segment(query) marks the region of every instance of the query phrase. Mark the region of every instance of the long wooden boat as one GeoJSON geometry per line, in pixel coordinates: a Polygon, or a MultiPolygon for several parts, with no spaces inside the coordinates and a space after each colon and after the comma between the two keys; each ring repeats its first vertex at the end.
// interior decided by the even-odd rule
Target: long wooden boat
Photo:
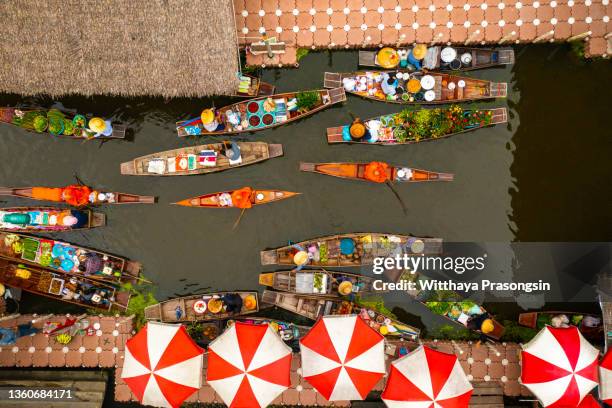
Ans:
{"type": "Polygon", "coordinates": [[[82,276],[68,273],[58,270],[52,272],[43,268],[23,264],[19,262],[0,259],[0,282],[5,285],[23,290],[27,292],[90,309],[107,312],[113,310],[123,312],[127,310],[130,298],[130,292],[118,289],[111,285],[82,276]]]}
{"type": "Polygon", "coordinates": [[[241,317],[227,321],[226,327],[230,326],[235,321],[253,324],[269,324],[274,330],[278,332],[281,338],[287,343],[291,343],[297,341],[303,337],[312,328],[309,326],[299,325],[289,322],[263,317],[253,317],[250,316],[246,317],[241,317]]]}
{"type": "MultiPolygon", "coordinates": [[[[243,207],[238,207],[234,201],[233,197],[233,193],[239,190],[228,190],[230,191],[212,193],[190,198],[174,203],[173,204],[190,207],[213,208],[245,208],[243,207]]],[[[251,205],[258,205],[265,204],[289,198],[302,193],[277,190],[261,190],[251,189],[249,198],[251,205]]]]}
{"type": "Polygon", "coordinates": [[[68,113],[62,112],[56,109],[51,110],[47,109],[24,109],[13,107],[0,108],[0,122],[10,124],[30,132],[47,134],[56,137],[68,138],[81,140],[124,139],[126,136],[127,126],[117,123],[112,123],[112,133],[108,136],[101,135],[97,137],[93,137],[94,133],[86,129],[86,127],[76,127],[67,125],[67,121],[73,124],[79,117],[82,121],[87,121],[83,115],[75,115],[68,113]],[[38,116],[43,116],[47,118],[50,111],[54,111],[54,115],[64,116],[65,121],[62,128],[71,127],[73,131],[66,134],[64,129],[61,134],[53,134],[46,130],[42,132],[37,132],[33,126],[33,119],[38,116]]]}
{"type": "Polygon", "coordinates": [[[0,229],[5,231],[28,232],[55,232],[94,228],[104,226],[106,222],[105,214],[85,209],[79,210],[54,207],[44,207],[16,207],[0,208],[0,229]]]}
{"type": "MultiPolygon", "coordinates": [[[[467,71],[513,64],[515,60],[514,52],[512,48],[503,48],[499,49],[451,46],[453,47],[429,46],[425,57],[422,61],[422,68],[430,70],[441,71],[467,71]],[[448,59],[454,55],[455,57],[451,60],[448,59]]],[[[367,67],[376,67],[386,69],[392,69],[409,65],[407,58],[413,47],[392,48],[386,47],[381,50],[359,50],[359,65],[367,67]]]]}
{"type": "Polygon", "coordinates": [[[557,311],[544,311],[542,312],[529,312],[519,314],[518,321],[520,325],[539,330],[550,324],[553,317],[561,315],[565,315],[569,319],[569,324],[578,327],[579,331],[587,338],[591,340],[598,340],[603,337],[604,332],[604,328],[602,316],[588,313],[557,311]],[[588,324],[584,321],[588,318],[588,324]]]}
{"type": "Polygon", "coordinates": [[[285,93],[243,101],[217,109],[214,113],[214,119],[208,124],[204,124],[201,117],[176,122],[178,137],[197,135],[211,135],[232,134],[244,132],[252,132],[275,127],[289,123],[313,114],[328,107],[346,100],[346,96],[343,88],[310,91],[285,93]],[[319,98],[307,109],[299,110],[297,103],[298,98],[306,99],[304,95],[312,95],[312,98],[319,98]]]}
{"type": "Polygon", "coordinates": [[[343,234],[321,237],[270,250],[260,251],[261,265],[294,265],[294,256],[299,251],[308,251],[309,257],[308,266],[337,267],[344,267],[370,265],[374,262],[374,258],[392,256],[405,254],[409,255],[422,254],[440,254],[442,250],[442,239],[436,238],[422,238],[404,235],[377,233],[348,233],[343,234]]]}
{"type": "Polygon", "coordinates": [[[336,73],[326,72],[324,78],[324,87],[329,88],[345,87],[345,91],[368,99],[385,102],[401,104],[438,104],[464,102],[507,97],[507,83],[495,83],[491,81],[453,75],[448,73],[434,72],[425,73],[421,71],[411,73],[407,71],[376,71],[360,71],[349,73],[336,73]],[[398,73],[402,77],[394,87],[397,91],[395,95],[389,96],[384,93],[380,83],[390,75],[397,77],[398,73]],[[419,85],[419,90],[413,93],[408,91],[408,78],[424,83],[428,82],[432,89],[422,90],[419,85]],[[358,89],[356,84],[360,84],[358,89]]]}
{"type": "Polygon", "coordinates": [[[278,291],[314,296],[337,297],[350,294],[355,294],[370,293],[376,291],[373,286],[375,279],[370,277],[346,272],[328,271],[320,269],[304,269],[300,271],[293,270],[262,273],[259,277],[259,284],[265,286],[272,288],[278,291]],[[340,293],[341,290],[348,293],[340,293]]]}
{"type": "MultiPolygon", "coordinates": [[[[442,139],[455,135],[508,122],[507,108],[477,109],[460,109],[460,114],[452,113],[452,109],[457,113],[457,108],[453,106],[449,108],[441,108],[433,111],[440,116],[449,113],[456,116],[456,125],[449,127],[447,131],[442,133],[438,127],[433,128],[423,135],[418,135],[411,132],[412,127],[404,112],[389,114],[368,119],[360,123],[365,127],[364,137],[356,138],[351,135],[350,131],[353,124],[349,124],[337,127],[331,127],[326,130],[328,143],[353,143],[383,145],[390,145],[411,144],[442,139]],[[466,119],[465,124],[461,119],[466,119]]],[[[419,110],[411,111],[411,115],[418,114],[419,110]]]]}
{"type": "Polygon", "coordinates": [[[262,297],[262,302],[271,304],[313,320],[323,316],[330,315],[358,314],[374,329],[389,338],[404,338],[410,340],[417,340],[420,334],[420,330],[416,328],[398,321],[377,311],[361,306],[357,303],[343,300],[325,298],[264,290],[262,297]]]}
{"type": "Polygon", "coordinates": [[[57,240],[44,238],[18,233],[0,231],[0,258],[16,261],[26,264],[44,268],[53,271],[62,271],[75,276],[82,276],[116,285],[121,282],[134,282],[138,280],[141,269],[141,264],[118,256],[57,240]]]}
{"type": "MultiPolygon", "coordinates": [[[[139,195],[117,192],[106,192],[91,190],[92,192],[90,196],[91,198],[87,205],[121,204],[151,204],[155,203],[156,197],[139,195]]],[[[0,187],[0,196],[11,196],[31,199],[43,201],[67,202],[61,199],[51,199],[51,197],[37,198],[33,192],[33,190],[40,187],[0,187]]],[[[61,188],[48,188],[51,189],[63,189],[61,188]]]]}
{"type": "Polygon", "coordinates": [[[252,98],[256,97],[269,96],[274,94],[275,90],[275,86],[269,83],[263,81],[258,77],[243,73],[239,74],[240,85],[234,96],[237,97],[252,98]]]}
{"type": "Polygon", "coordinates": [[[136,158],[128,162],[121,163],[121,175],[156,176],[176,176],[204,174],[250,165],[283,155],[282,144],[270,144],[263,142],[234,142],[240,150],[240,158],[232,160],[224,153],[229,142],[222,142],[181,148],[152,154],[136,158]]]}
{"type": "Polygon", "coordinates": [[[158,320],[162,322],[185,322],[208,321],[233,318],[239,316],[256,313],[259,309],[258,293],[255,291],[237,291],[235,292],[221,292],[202,294],[173,298],[145,308],[145,318],[148,320],[158,320]],[[229,295],[238,295],[242,300],[242,308],[238,311],[226,311],[223,298],[229,295]],[[211,311],[211,306],[217,308],[211,311]],[[247,303],[255,301],[249,305],[247,303]]]}
{"type": "MultiPolygon", "coordinates": [[[[300,171],[317,173],[341,178],[359,180],[371,182],[375,180],[368,178],[368,167],[371,163],[310,163],[300,162],[300,171]]],[[[396,182],[414,182],[437,181],[453,181],[454,174],[436,172],[406,167],[387,165],[386,163],[376,162],[381,164],[381,174],[384,174],[384,180],[396,182]]]]}

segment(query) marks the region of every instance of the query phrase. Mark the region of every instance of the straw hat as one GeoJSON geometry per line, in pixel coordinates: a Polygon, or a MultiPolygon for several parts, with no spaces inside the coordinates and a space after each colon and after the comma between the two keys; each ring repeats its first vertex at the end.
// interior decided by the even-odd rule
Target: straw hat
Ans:
{"type": "Polygon", "coordinates": [[[4,285],[1,282],[0,284],[0,297],[4,295],[6,290],[4,285]]]}
{"type": "Polygon", "coordinates": [[[104,120],[98,117],[94,117],[89,121],[88,125],[89,129],[97,133],[101,133],[106,129],[106,125],[104,120]]]}
{"type": "Polygon", "coordinates": [[[257,302],[254,295],[247,295],[249,296],[245,297],[244,302],[243,301],[244,307],[248,310],[252,310],[256,309],[257,305],[257,302]]]}
{"type": "Polygon", "coordinates": [[[427,51],[427,46],[424,44],[418,44],[413,48],[412,53],[415,59],[420,60],[424,59],[426,55],[427,51]]]}
{"type": "Polygon", "coordinates": [[[484,320],[481,326],[481,332],[485,334],[487,334],[493,332],[494,328],[494,325],[492,320],[491,319],[487,319],[485,320],[484,320]]]}
{"type": "Polygon", "coordinates": [[[201,116],[201,120],[204,125],[212,123],[215,118],[215,117],[214,113],[212,109],[206,109],[202,111],[201,116]]]}
{"type": "Polygon", "coordinates": [[[301,265],[305,264],[308,260],[308,253],[305,251],[298,251],[294,256],[293,260],[296,265],[301,265]]]}
{"type": "Polygon", "coordinates": [[[350,126],[349,131],[350,134],[353,138],[358,139],[362,138],[365,134],[365,127],[363,123],[356,121],[350,126]]]}
{"type": "Polygon", "coordinates": [[[344,281],[340,283],[338,287],[338,291],[340,295],[345,296],[349,295],[352,291],[352,287],[353,287],[352,283],[349,281],[344,281]]]}

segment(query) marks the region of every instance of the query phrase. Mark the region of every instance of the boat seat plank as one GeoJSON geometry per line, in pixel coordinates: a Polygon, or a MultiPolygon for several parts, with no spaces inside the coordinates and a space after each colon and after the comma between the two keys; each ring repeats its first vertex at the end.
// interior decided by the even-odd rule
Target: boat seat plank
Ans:
{"type": "Polygon", "coordinates": [[[515,60],[515,57],[514,50],[510,49],[503,49],[498,51],[498,59],[499,63],[504,64],[514,64],[515,60]]]}
{"type": "Polygon", "coordinates": [[[328,93],[330,97],[330,104],[334,104],[346,101],[346,93],[343,87],[340,87],[336,88],[330,89],[328,93]]]}
{"type": "Polygon", "coordinates": [[[490,95],[493,97],[500,98],[507,97],[507,83],[491,83],[490,95]]]}
{"type": "Polygon", "coordinates": [[[342,86],[342,74],[340,73],[329,72],[325,72],[324,77],[324,87],[327,88],[337,88],[342,86]]]}
{"type": "Polygon", "coordinates": [[[343,141],[342,132],[343,127],[341,126],[339,127],[335,127],[327,128],[327,137],[328,143],[336,143],[341,142],[343,141]]]}
{"type": "Polygon", "coordinates": [[[491,110],[492,112],[492,119],[491,123],[494,124],[506,123],[508,120],[507,108],[496,108],[491,110]]]}

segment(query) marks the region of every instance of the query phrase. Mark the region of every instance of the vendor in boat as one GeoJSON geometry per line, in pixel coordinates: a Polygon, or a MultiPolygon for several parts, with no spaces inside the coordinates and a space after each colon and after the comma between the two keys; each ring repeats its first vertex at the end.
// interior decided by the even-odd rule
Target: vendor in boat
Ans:
{"type": "Polygon", "coordinates": [[[234,293],[230,293],[224,295],[221,299],[223,303],[226,307],[226,312],[231,313],[238,313],[242,310],[243,302],[242,297],[238,294],[234,293]]]}
{"type": "Polygon", "coordinates": [[[471,330],[476,331],[481,333],[480,337],[479,342],[484,342],[488,339],[487,335],[493,332],[495,328],[493,321],[487,312],[473,315],[466,321],[466,327],[471,330]]]}
{"type": "Polygon", "coordinates": [[[229,146],[225,145],[225,142],[224,144],[226,148],[224,153],[225,155],[230,161],[235,162],[240,160],[241,158],[241,150],[238,144],[234,142],[230,142],[229,146]]]}
{"type": "Polygon", "coordinates": [[[97,117],[93,117],[88,124],[88,128],[94,133],[93,137],[96,138],[102,136],[108,137],[112,135],[113,130],[112,129],[112,125],[110,120],[105,120],[101,118],[97,117]]]}
{"type": "Polygon", "coordinates": [[[423,44],[417,44],[410,52],[408,55],[408,63],[414,66],[416,70],[421,70],[422,66],[421,62],[425,57],[427,53],[427,45],[423,44]]]}
{"type": "Polygon", "coordinates": [[[307,265],[310,259],[309,253],[305,248],[298,244],[294,244],[290,246],[296,250],[293,256],[293,260],[296,267],[293,271],[300,271],[303,267],[307,265]]]}
{"type": "Polygon", "coordinates": [[[384,94],[386,95],[390,95],[392,96],[396,94],[396,89],[398,85],[398,81],[394,74],[384,73],[382,76],[381,88],[384,94]]]}

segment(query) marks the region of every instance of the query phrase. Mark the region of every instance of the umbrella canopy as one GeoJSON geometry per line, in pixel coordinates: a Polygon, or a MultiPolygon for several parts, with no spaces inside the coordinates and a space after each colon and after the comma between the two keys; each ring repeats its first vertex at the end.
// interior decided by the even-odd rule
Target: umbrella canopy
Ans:
{"type": "Polygon", "coordinates": [[[521,382],[536,396],[545,407],[577,406],[582,400],[597,384],[597,363],[599,351],[587,342],[575,326],[564,328],[554,328],[546,325],[530,342],[523,346],[521,382]]]}
{"type": "Polygon", "coordinates": [[[141,403],[145,405],[160,407],[179,407],[184,400],[201,387],[201,379],[203,360],[203,351],[191,338],[187,333],[184,326],[152,322],[148,322],[146,326],[136,335],[127,341],[125,350],[124,365],[121,376],[141,403]]]}
{"type": "Polygon", "coordinates": [[[464,372],[456,356],[431,349],[425,346],[421,346],[415,350],[392,363],[390,372],[385,389],[381,396],[386,405],[390,408],[467,408],[473,389],[464,372]]]}
{"type": "Polygon", "coordinates": [[[329,401],[344,400],[363,400],[385,373],[384,344],[384,337],[365,323],[362,318],[355,315],[345,316],[327,316],[318,320],[312,328],[300,341],[302,364],[302,375],[317,391],[329,401]]]}
{"type": "Polygon", "coordinates": [[[220,396],[227,405],[232,408],[250,408],[265,407],[290,386],[291,349],[281,340],[277,332],[267,325],[236,322],[209,345],[207,381],[220,396]]]}
{"type": "Polygon", "coordinates": [[[612,348],[608,350],[601,362],[599,370],[600,382],[600,386],[599,391],[600,399],[608,404],[612,405],[612,348]]]}

